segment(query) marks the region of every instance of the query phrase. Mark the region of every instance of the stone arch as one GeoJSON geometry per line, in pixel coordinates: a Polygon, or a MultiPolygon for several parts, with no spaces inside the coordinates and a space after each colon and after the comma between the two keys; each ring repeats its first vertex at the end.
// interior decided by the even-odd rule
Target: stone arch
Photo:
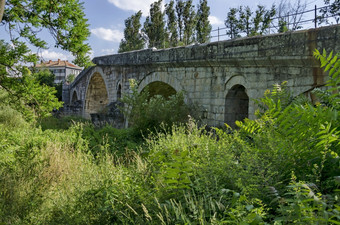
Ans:
{"type": "MultiPolygon", "coordinates": [[[[225,85],[225,89],[227,93],[233,86],[237,85],[241,85],[245,87],[247,90],[247,83],[245,77],[241,75],[234,75],[232,76],[226,80],[225,85]]],[[[227,94],[226,92],[225,94],[227,94]]]]}
{"type": "Polygon", "coordinates": [[[79,100],[78,95],[76,90],[74,90],[71,98],[71,103],[73,103],[79,100]]]}
{"type": "Polygon", "coordinates": [[[140,92],[148,85],[154,82],[159,82],[164,83],[170,86],[177,92],[183,91],[184,89],[180,83],[175,77],[171,76],[167,73],[152,73],[142,79],[139,83],[138,86],[138,91],[140,92]]]}
{"type": "Polygon", "coordinates": [[[245,77],[241,75],[235,75],[227,79],[225,83],[225,99],[224,122],[234,128],[236,120],[242,120],[245,118],[249,117],[249,97],[247,91],[247,83],[245,77]]]}
{"type": "Polygon", "coordinates": [[[241,121],[248,117],[249,115],[249,98],[246,92],[246,88],[242,85],[237,84],[232,87],[228,92],[225,99],[225,123],[234,128],[236,127],[235,122],[237,121],[241,121]]]}
{"type": "Polygon", "coordinates": [[[143,92],[144,91],[146,87],[148,87],[149,95],[149,97],[152,97],[156,95],[160,95],[164,97],[164,98],[168,98],[171,96],[176,94],[177,92],[172,86],[166,83],[159,81],[155,81],[150,83],[145,87],[143,89],[141,92],[143,92]]]}
{"type": "Polygon", "coordinates": [[[87,86],[86,96],[85,101],[85,112],[86,116],[89,116],[90,114],[99,113],[103,111],[105,107],[109,102],[108,93],[105,80],[99,72],[96,72],[92,74],[92,75],[87,86]]]}
{"type": "Polygon", "coordinates": [[[121,86],[120,81],[117,86],[117,90],[116,97],[117,95],[117,100],[121,99],[122,95],[122,84],[121,86]]]}

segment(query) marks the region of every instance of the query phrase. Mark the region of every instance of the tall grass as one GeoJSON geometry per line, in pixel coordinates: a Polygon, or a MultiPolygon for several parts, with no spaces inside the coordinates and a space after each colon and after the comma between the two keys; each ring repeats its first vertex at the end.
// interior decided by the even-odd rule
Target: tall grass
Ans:
{"type": "Polygon", "coordinates": [[[256,120],[248,120],[238,123],[240,129],[226,132],[217,128],[213,133],[206,132],[204,128],[199,128],[192,119],[185,125],[175,126],[152,135],[144,142],[136,142],[134,130],[119,130],[109,127],[97,129],[86,123],[73,123],[62,129],[53,129],[25,122],[20,114],[6,106],[0,106],[0,224],[262,224],[340,224],[339,181],[340,166],[339,93],[325,94],[321,98],[331,98],[316,105],[300,99],[285,99],[289,97],[284,87],[277,86],[258,101],[265,109],[256,120]]]}

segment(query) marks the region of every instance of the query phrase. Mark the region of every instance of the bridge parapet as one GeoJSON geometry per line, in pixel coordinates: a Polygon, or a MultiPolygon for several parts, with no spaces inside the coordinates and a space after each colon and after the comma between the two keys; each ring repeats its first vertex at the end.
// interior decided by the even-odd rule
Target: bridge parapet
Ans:
{"type": "Polygon", "coordinates": [[[205,44],[193,45],[183,47],[179,47],[167,49],[148,49],[129,52],[106,56],[97,57],[92,60],[97,66],[128,66],[163,64],[171,64],[180,65],[178,64],[205,63],[208,61],[214,64],[234,63],[236,61],[247,61],[251,64],[260,64],[263,60],[267,66],[268,60],[274,62],[278,60],[287,59],[289,56],[295,64],[297,59],[309,63],[313,53],[314,49],[322,49],[340,51],[339,43],[340,37],[340,25],[336,25],[321,28],[261,36],[248,37],[205,44]]]}

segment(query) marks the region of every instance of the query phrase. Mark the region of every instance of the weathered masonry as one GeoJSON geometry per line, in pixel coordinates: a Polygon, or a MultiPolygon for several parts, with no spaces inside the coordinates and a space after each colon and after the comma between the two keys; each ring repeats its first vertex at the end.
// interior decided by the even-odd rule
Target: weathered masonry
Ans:
{"type": "Polygon", "coordinates": [[[64,86],[63,97],[65,104],[65,109],[88,118],[92,115],[104,115],[110,110],[109,105],[114,105],[121,96],[129,92],[129,79],[134,78],[138,83],[140,92],[147,85],[152,94],[170,95],[176,92],[184,91],[187,102],[199,105],[201,113],[208,125],[219,126],[225,123],[231,124],[246,117],[253,118],[256,106],[252,100],[262,96],[266,89],[271,89],[273,85],[284,81],[288,81],[288,86],[295,95],[303,93],[308,94],[313,88],[324,84],[326,76],[319,67],[319,63],[313,57],[314,49],[340,52],[340,24],[316,29],[237,39],[161,50],[149,49],[93,58],[95,66],[83,71],[71,85],[64,86]]]}

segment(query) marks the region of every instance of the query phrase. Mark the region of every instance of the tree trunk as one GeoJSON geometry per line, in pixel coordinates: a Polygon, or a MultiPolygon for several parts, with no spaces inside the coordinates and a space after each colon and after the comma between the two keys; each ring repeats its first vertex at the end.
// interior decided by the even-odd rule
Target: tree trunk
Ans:
{"type": "Polygon", "coordinates": [[[0,0],[0,22],[1,22],[3,17],[5,5],[5,0],[0,0]]]}

